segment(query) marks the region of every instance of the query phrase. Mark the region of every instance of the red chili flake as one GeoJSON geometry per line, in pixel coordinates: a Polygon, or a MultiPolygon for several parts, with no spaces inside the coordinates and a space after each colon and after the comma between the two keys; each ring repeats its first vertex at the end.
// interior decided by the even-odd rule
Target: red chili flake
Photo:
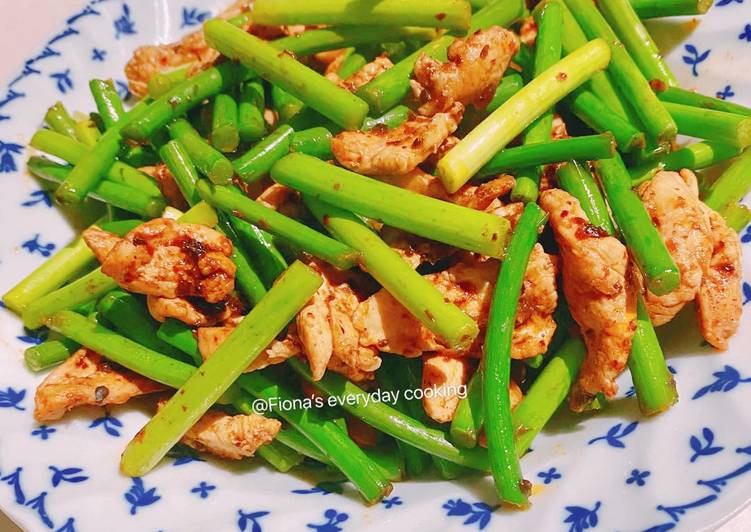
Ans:
{"type": "Polygon", "coordinates": [[[440,21],[441,20],[442,20],[446,17],[446,13],[441,12],[441,13],[436,14],[435,18],[440,21]]]}
{"type": "Polygon", "coordinates": [[[602,228],[589,223],[587,223],[578,228],[576,233],[576,237],[581,240],[581,239],[592,238],[602,238],[610,235],[602,228]]]}
{"type": "Polygon", "coordinates": [[[562,71],[561,71],[556,75],[556,79],[559,81],[564,81],[566,80],[568,76],[566,72],[562,71]]]}
{"type": "Polygon", "coordinates": [[[667,85],[663,80],[659,79],[653,79],[649,81],[650,86],[654,92],[662,92],[668,89],[667,85]]]}
{"type": "Polygon", "coordinates": [[[721,273],[732,274],[735,270],[735,266],[729,263],[725,263],[715,266],[716,270],[721,273]]]}

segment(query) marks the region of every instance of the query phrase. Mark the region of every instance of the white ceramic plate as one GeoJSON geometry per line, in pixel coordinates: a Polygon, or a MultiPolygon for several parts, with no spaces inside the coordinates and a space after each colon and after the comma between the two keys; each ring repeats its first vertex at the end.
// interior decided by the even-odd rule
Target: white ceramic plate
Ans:
{"type": "MultiPolygon", "coordinates": [[[[79,531],[306,530],[332,532],[363,529],[480,530],[484,529],[665,531],[713,528],[743,506],[751,494],[751,358],[747,355],[751,334],[749,312],[728,353],[718,354],[706,348],[696,330],[692,309],[659,332],[679,386],[680,404],[665,415],[647,420],[640,416],[627,374],[621,381],[621,397],[597,416],[558,415],[534,444],[534,451],[523,460],[524,474],[536,484],[533,508],[523,513],[494,510],[491,484],[487,479],[463,483],[431,481],[398,483],[390,497],[374,507],[365,507],[349,485],[314,485],[304,478],[279,474],[255,462],[234,466],[212,460],[187,462],[168,459],[144,479],[131,480],[118,474],[118,458],[125,444],[147,419],[147,409],[130,405],[109,410],[84,409],[51,426],[36,426],[31,415],[35,385],[43,378],[26,370],[21,359],[24,348],[36,340],[11,313],[0,309],[0,507],[27,530],[79,531]]],[[[194,28],[224,4],[220,0],[93,0],[69,17],[18,70],[18,76],[0,86],[0,293],[5,291],[72,237],[71,229],[23,169],[30,150],[24,146],[52,102],[60,98],[69,109],[92,110],[86,84],[93,77],[123,80],[122,67],[137,44],[169,41],[194,28]]],[[[652,23],[656,36],[671,49],[670,63],[685,86],[751,105],[751,0],[718,0],[710,15],[697,24],[692,19],[652,23]]],[[[744,230],[745,266],[749,267],[751,232],[744,230]]],[[[751,285],[744,283],[744,304],[751,300],[751,285]]]]}

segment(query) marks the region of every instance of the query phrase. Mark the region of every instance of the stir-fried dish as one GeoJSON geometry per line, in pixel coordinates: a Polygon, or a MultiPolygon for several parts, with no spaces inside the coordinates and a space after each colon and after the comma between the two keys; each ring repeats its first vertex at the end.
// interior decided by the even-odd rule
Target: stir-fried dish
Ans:
{"type": "MultiPolygon", "coordinates": [[[[521,0],[497,0],[475,10],[464,0],[365,1],[333,0],[320,10],[301,0],[256,0],[253,6],[241,0],[180,42],[139,47],[124,69],[136,104],[126,110],[109,80],[90,81],[96,112],[71,116],[60,102],[51,107],[30,145],[51,157],[31,156],[29,171],[50,185],[63,209],[91,209],[101,203],[103,216],[3,297],[29,329],[49,328],[48,340],[25,351],[29,368],[50,371],[36,390],[34,419],[50,424],[83,405],[106,407],[151,395],[154,416],[125,448],[120,469],[132,477],[148,473],[168,452],[206,452],[231,461],[259,456],[281,472],[311,462],[337,470],[372,504],[390,492],[391,482],[428,475],[431,467],[448,480],[478,469],[493,476],[500,502],[524,508],[531,490],[517,461],[563,402],[575,413],[604,408],[619,394],[618,376],[629,370],[643,415],[657,415],[679,399],[655,331],[682,312],[696,313],[697,329],[715,350],[727,350],[741,316],[741,252],[737,233],[751,218],[741,201],[751,182],[751,109],[681,89],[640,21],[665,12],[646,1],[543,0],[529,12],[521,0]],[[701,170],[732,159],[730,166],[713,181],[701,170]],[[680,147],[678,133],[700,139],[680,147]]],[[[675,15],[686,14],[695,2],[671,2],[675,15]]]]}

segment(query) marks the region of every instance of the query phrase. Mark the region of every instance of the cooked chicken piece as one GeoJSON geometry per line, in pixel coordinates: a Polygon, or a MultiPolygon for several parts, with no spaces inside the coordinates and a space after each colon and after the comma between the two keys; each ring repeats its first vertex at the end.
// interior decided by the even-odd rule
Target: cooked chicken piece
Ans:
{"type": "MultiPolygon", "coordinates": [[[[694,174],[688,171],[680,175],[674,172],[661,171],[657,173],[653,179],[641,185],[637,191],[646,209],[659,232],[667,248],[680,271],[681,279],[679,287],[669,294],[658,296],[645,289],[644,294],[645,305],[655,326],[667,323],[689,302],[695,298],[701,285],[703,275],[712,255],[712,239],[709,219],[698,197],[698,188],[694,174]]],[[[636,279],[641,280],[641,273],[634,267],[636,279]]]]}
{"type": "Polygon", "coordinates": [[[182,210],[186,210],[189,206],[185,199],[167,165],[163,163],[160,163],[155,166],[140,167],[139,170],[154,178],[162,194],[167,200],[168,204],[173,207],[182,210]]]}
{"type": "Polygon", "coordinates": [[[468,365],[466,360],[440,355],[425,356],[422,373],[423,407],[428,416],[439,423],[446,423],[452,420],[460,399],[461,386],[466,386],[468,378],[468,365]]]}
{"type": "Polygon", "coordinates": [[[133,397],[157,392],[166,389],[162,385],[121,367],[114,365],[95,352],[82,347],[49,374],[36,390],[34,417],[37,422],[47,422],[62,418],[66,412],[78,406],[90,405],[101,406],[125,403],[133,397]]]}
{"type": "Polygon", "coordinates": [[[347,283],[335,284],[335,280],[315,262],[311,266],[322,274],[324,281],[322,285],[298,315],[296,322],[300,340],[309,362],[314,381],[320,379],[333,356],[351,368],[365,372],[374,372],[381,364],[377,348],[360,346],[359,333],[352,323],[352,317],[358,305],[357,297],[347,283]]]}
{"type": "Polygon", "coordinates": [[[346,48],[318,53],[314,56],[317,60],[325,65],[324,76],[334,83],[338,84],[342,81],[338,73],[343,63],[349,55],[346,51],[346,48]]]}
{"type": "Polygon", "coordinates": [[[512,339],[512,357],[516,359],[524,359],[531,358],[546,352],[556,328],[556,323],[553,319],[553,314],[557,306],[557,285],[556,281],[557,265],[555,258],[545,253],[542,247],[538,242],[533,248],[529,258],[523,281],[521,294],[519,300],[512,339]]]}
{"type": "Polygon", "coordinates": [[[464,109],[461,103],[455,103],[444,113],[437,113],[432,118],[420,117],[413,117],[397,127],[390,129],[375,128],[367,132],[357,131],[344,131],[336,135],[332,140],[332,152],[341,165],[360,174],[371,176],[385,176],[404,175],[410,173],[431,154],[435,152],[449,135],[455,131],[462,117],[464,109]]]}
{"type": "Polygon", "coordinates": [[[314,58],[319,62],[326,65],[327,69],[333,65],[337,65],[334,71],[338,70],[338,67],[344,59],[348,57],[348,48],[339,48],[341,49],[327,50],[314,54],[314,58]]]}
{"type": "Polygon", "coordinates": [[[574,320],[579,324],[587,347],[587,354],[580,370],[578,378],[570,393],[570,405],[573,411],[583,411],[599,391],[611,399],[617,392],[616,378],[626,366],[636,325],[636,293],[631,278],[627,275],[628,255],[625,246],[615,238],[607,235],[605,231],[590,224],[578,201],[567,193],[558,189],[551,189],[540,194],[540,204],[547,213],[561,252],[564,292],[574,320]]]}
{"type": "Polygon", "coordinates": [[[342,375],[349,380],[356,383],[367,383],[375,380],[375,371],[366,371],[351,367],[336,356],[332,356],[329,360],[326,369],[330,370],[342,375]]]}
{"type": "Polygon", "coordinates": [[[147,300],[147,307],[151,316],[159,322],[164,322],[169,318],[174,318],[192,327],[204,327],[214,325],[223,321],[231,316],[231,308],[223,302],[216,304],[210,304],[198,298],[167,298],[148,295],[147,300]]]}
{"type": "Polygon", "coordinates": [[[530,16],[523,19],[519,29],[520,42],[528,46],[534,46],[536,41],[538,30],[534,17],[530,16]]]}
{"type": "MultiPolygon", "coordinates": [[[[148,95],[148,83],[155,74],[185,66],[189,66],[188,76],[191,76],[209,67],[216,61],[220,54],[206,43],[203,31],[201,30],[188,34],[176,43],[157,45],[142,46],[136,49],[132,57],[125,66],[125,74],[129,84],[129,89],[131,93],[140,98],[148,95]]],[[[236,16],[247,9],[248,0],[241,0],[236,2],[218,16],[226,19],[236,16]]]]}
{"type": "MultiPolygon", "coordinates": [[[[245,372],[249,372],[262,369],[268,366],[281,363],[294,356],[299,355],[302,351],[295,327],[291,324],[286,337],[282,340],[275,339],[247,368],[245,372]]],[[[196,331],[199,352],[204,360],[210,357],[235,328],[234,324],[215,327],[199,327],[196,331]]]]}
{"type": "Polygon", "coordinates": [[[552,140],[559,140],[569,138],[567,127],[564,121],[560,115],[554,114],[551,136],[552,140]]]}
{"type": "MultiPolygon", "coordinates": [[[[376,347],[382,351],[412,357],[418,356],[425,352],[435,352],[448,355],[457,354],[444,346],[439,339],[423,325],[384,289],[362,302],[354,316],[354,325],[361,332],[360,345],[376,347]]],[[[553,260],[538,243],[533,250],[526,273],[521,295],[512,346],[512,357],[519,359],[532,357],[545,352],[555,329],[552,315],[557,305],[556,270],[553,260]]],[[[447,270],[425,276],[444,296],[445,301],[455,304],[479,324],[481,333],[473,346],[467,352],[479,352],[483,331],[487,320],[493,288],[498,274],[498,261],[471,260],[456,264],[447,270]]]]}
{"type": "Polygon", "coordinates": [[[403,175],[399,175],[379,177],[380,180],[392,185],[424,195],[431,197],[448,201],[449,197],[444,186],[438,177],[426,172],[418,167],[413,170],[403,175]]]}
{"type": "Polygon", "coordinates": [[[454,255],[456,251],[453,247],[417,236],[401,230],[389,226],[385,226],[380,230],[380,235],[382,239],[416,270],[423,263],[435,264],[443,259],[454,255]]]}
{"type": "Polygon", "coordinates": [[[393,64],[385,53],[377,57],[371,62],[366,64],[359,70],[339,83],[341,87],[353,92],[393,66],[393,64]]]}
{"type": "Polygon", "coordinates": [[[93,252],[98,262],[103,263],[112,250],[122,239],[117,235],[103,230],[94,224],[82,232],[83,238],[87,245],[93,252]]]}
{"type": "Polygon", "coordinates": [[[207,452],[225,459],[236,460],[253,456],[258,448],[271,442],[279,431],[281,427],[281,422],[255,413],[247,415],[232,415],[216,410],[210,410],[194,425],[188,430],[180,441],[190,447],[202,452],[207,452]]]}
{"type": "Polygon", "coordinates": [[[707,342],[717,349],[724,350],[728,348],[728,340],[738,330],[742,308],[741,280],[742,276],[741,247],[737,233],[727,226],[726,222],[718,213],[703,204],[701,205],[710,219],[713,251],[711,258],[704,274],[696,300],[700,329],[707,342]]]}
{"type": "Polygon", "coordinates": [[[519,47],[519,43],[515,34],[498,26],[493,26],[486,30],[480,30],[465,39],[456,39],[448,48],[446,63],[442,63],[422,53],[414,68],[414,80],[424,89],[418,96],[419,101],[425,102],[419,109],[420,114],[429,116],[439,112],[444,112],[460,101],[464,106],[471,104],[478,108],[484,108],[491,100],[502,76],[519,47]]]}
{"type": "Polygon", "coordinates": [[[459,138],[453,135],[451,135],[440,145],[436,152],[428,157],[425,162],[433,170],[440,160],[455,146],[460,142],[459,138]]]}
{"type": "Polygon", "coordinates": [[[276,183],[274,183],[264,190],[256,199],[256,201],[267,207],[278,211],[290,198],[291,196],[296,194],[295,191],[283,185],[276,183]]]}
{"type": "Polygon", "coordinates": [[[485,211],[507,219],[510,223],[511,229],[514,230],[524,210],[525,206],[523,202],[513,202],[494,208],[491,204],[491,208],[485,211]]]}
{"type": "Polygon", "coordinates": [[[515,184],[515,179],[509,175],[503,175],[487,182],[477,185],[465,185],[455,193],[451,195],[451,201],[459,205],[473,209],[480,210],[492,210],[501,206],[501,203],[494,203],[500,198],[511,192],[515,184]]]}
{"type": "Polygon", "coordinates": [[[104,257],[101,270],[128,291],[167,298],[192,296],[201,297],[211,304],[226,300],[234,288],[235,264],[231,261],[232,245],[230,240],[213,229],[197,224],[178,223],[164,218],[158,218],[144,223],[131,231],[122,240],[114,235],[107,240],[100,229],[95,227],[85,230],[82,235],[97,257],[104,257]]]}

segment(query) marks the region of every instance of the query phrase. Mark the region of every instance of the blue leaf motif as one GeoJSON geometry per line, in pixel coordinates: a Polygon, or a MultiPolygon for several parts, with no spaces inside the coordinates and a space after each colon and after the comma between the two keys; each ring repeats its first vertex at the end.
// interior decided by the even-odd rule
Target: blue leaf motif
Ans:
{"type": "Polygon", "coordinates": [[[87,16],[101,16],[100,12],[96,11],[92,6],[86,6],[82,11],[74,15],[67,19],[66,23],[70,25],[70,24],[74,24],[78,20],[87,16]]]}
{"type": "Polygon", "coordinates": [[[20,389],[17,391],[10,387],[3,391],[0,390],[0,408],[11,408],[22,411],[26,409],[21,404],[26,394],[26,390],[20,389]]]}
{"type": "Polygon", "coordinates": [[[735,3],[742,4],[744,0],[717,0],[717,1],[714,6],[721,7],[726,6],[735,3]]]}
{"type": "Polygon", "coordinates": [[[450,499],[442,505],[443,509],[448,510],[447,516],[467,516],[462,524],[465,525],[477,524],[479,530],[483,530],[489,523],[496,507],[492,507],[484,502],[476,502],[471,504],[459,498],[455,499],[450,499]]]}
{"type": "Polygon", "coordinates": [[[685,514],[687,510],[702,506],[712,502],[717,499],[717,495],[713,494],[702,498],[682,505],[670,506],[659,505],[656,507],[658,511],[664,512],[676,523],[680,521],[680,517],[685,514]]]}
{"type": "Polygon", "coordinates": [[[56,532],[76,532],[75,525],[75,519],[71,516],[62,527],[56,530],[56,532]]]}
{"type": "Polygon", "coordinates": [[[34,237],[22,243],[21,247],[25,249],[30,254],[38,253],[44,257],[50,257],[57,246],[53,243],[48,243],[44,244],[39,241],[41,235],[38,232],[34,237]]]}
{"type": "Polygon", "coordinates": [[[211,17],[211,13],[207,11],[201,11],[197,8],[190,8],[182,7],[182,17],[181,28],[199,25],[200,24],[211,17]]]}
{"type": "Polygon", "coordinates": [[[8,143],[0,141],[0,173],[9,173],[17,171],[17,167],[15,159],[15,155],[20,155],[23,150],[23,146],[15,143],[8,143]]]}
{"type": "Polygon", "coordinates": [[[119,18],[114,21],[115,35],[115,39],[120,39],[121,36],[128,35],[132,35],[136,34],[135,24],[131,17],[130,9],[127,3],[123,3],[122,14],[119,18]]]}
{"type": "Polygon", "coordinates": [[[747,226],[749,227],[746,227],[744,233],[740,236],[740,241],[745,244],[751,242],[751,226],[747,226]]]}
{"type": "Polygon", "coordinates": [[[581,532],[588,529],[597,527],[598,523],[598,518],[597,513],[601,506],[601,502],[597,501],[593,509],[589,509],[581,506],[568,506],[564,508],[569,514],[567,518],[562,522],[570,524],[569,532],[581,532]]]}
{"type": "Polygon", "coordinates": [[[632,484],[640,487],[646,485],[646,478],[651,475],[651,471],[641,471],[637,469],[633,469],[630,476],[626,480],[626,485],[632,484]]]}
{"type": "Polygon", "coordinates": [[[644,530],[643,532],[666,532],[675,528],[675,523],[662,523],[664,524],[657,525],[644,530]]]}
{"type": "Polygon", "coordinates": [[[709,456],[721,452],[724,448],[720,446],[713,446],[714,438],[714,434],[712,430],[706,427],[702,431],[702,437],[705,443],[704,443],[696,436],[692,435],[689,441],[690,445],[694,452],[689,461],[693,464],[700,456],[709,456]]]}
{"type": "Polygon", "coordinates": [[[50,78],[56,81],[56,86],[59,92],[66,94],[69,90],[73,88],[73,82],[70,76],[70,69],[66,69],[65,71],[58,72],[50,74],[50,78]]]}
{"type": "Polygon", "coordinates": [[[22,202],[20,206],[27,207],[31,207],[40,204],[44,205],[48,207],[52,207],[52,201],[46,191],[40,189],[31,193],[28,200],[22,202]]]}
{"type": "Polygon", "coordinates": [[[692,401],[711,393],[724,393],[732,390],[742,383],[747,383],[751,382],[751,378],[742,378],[739,372],[733,367],[729,365],[725,365],[722,371],[712,373],[716,380],[712,383],[699,389],[692,397],[692,401]]]}
{"type": "Polygon", "coordinates": [[[198,494],[202,499],[206,499],[210,494],[210,492],[216,489],[216,486],[209,484],[202,480],[197,486],[191,489],[191,493],[198,494]]]}
{"type": "Polygon", "coordinates": [[[109,415],[105,415],[92,421],[88,428],[95,428],[101,426],[105,429],[106,433],[114,437],[119,437],[120,433],[118,429],[123,427],[123,424],[116,418],[109,415]]]}
{"type": "Polygon", "coordinates": [[[117,92],[122,101],[126,102],[130,100],[132,96],[131,92],[130,92],[128,84],[126,82],[119,80],[115,80],[115,84],[117,92]]]}
{"type": "Polygon", "coordinates": [[[18,466],[14,472],[1,478],[0,477],[0,481],[5,482],[9,486],[11,486],[14,490],[14,495],[16,503],[20,504],[24,504],[26,498],[21,485],[20,479],[23,468],[18,466]]]}
{"type": "Polygon", "coordinates": [[[156,488],[153,488],[146,490],[142,478],[136,477],[132,479],[133,484],[129,490],[124,496],[126,501],[131,504],[130,512],[131,516],[137,514],[137,508],[152,505],[161,499],[161,496],[156,494],[156,488]]]}
{"type": "Polygon", "coordinates": [[[684,62],[692,67],[692,74],[697,78],[699,75],[697,68],[699,64],[706,60],[709,57],[711,50],[709,49],[701,53],[697,49],[693,44],[687,44],[683,46],[685,50],[689,55],[682,56],[684,62]]]}
{"type": "Polygon", "coordinates": [[[744,305],[750,302],[751,302],[751,284],[747,282],[744,282],[742,286],[743,297],[743,301],[742,304],[744,305]]]}
{"type": "Polygon", "coordinates": [[[562,476],[557,470],[557,468],[553,467],[546,471],[538,472],[537,476],[543,480],[545,485],[549,484],[555,480],[562,478],[562,476]]]}
{"type": "Polygon", "coordinates": [[[619,423],[611,427],[604,436],[594,438],[587,443],[590,445],[603,439],[609,446],[616,448],[625,448],[625,444],[620,440],[632,433],[638,425],[638,421],[635,421],[623,427],[621,423],[619,423]]]}
{"type": "Polygon", "coordinates": [[[96,48],[92,48],[92,55],[91,57],[92,61],[104,62],[107,54],[106,50],[96,48]]]}
{"type": "Polygon", "coordinates": [[[349,514],[342,512],[341,513],[334,509],[330,508],[324,512],[324,517],[328,520],[321,524],[309,523],[306,526],[318,532],[339,532],[343,529],[338,525],[349,519],[349,514]]]}
{"type": "Polygon", "coordinates": [[[239,517],[238,522],[238,527],[241,532],[247,531],[249,524],[251,527],[249,532],[262,532],[262,528],[258,522],[258,519],[271,513],[267,511],[259,511],[248,513],[243,512],[242,510],[238,510],[239,517]]]}
{"type": "Polygon", "coordinates": [[[384,505],[385,509],[391,509],[392,507],[402,505],[403,503],[399,496],[393,496],[395,497],[381,499],[381,503],[384,505]]]}
{"type": "Polygon", "coordinates": [[[41,440],[45,441],[49,438],[51,433],[52,434],[58,430],[53,427],[49,427],[43,424],[38,427],[31,432],[31,436],[38,436],[41,440]]]}
{"type": "Polygon", "coordinates": [[[318,494],[327,495],[333,493],[341,494],[343,490],[342,484],[346,481],[323,481],[316,484],[314,487],[305,489],[296,489],[291,491],[291,493],[298,494],[318,494]]]}
{"type": "Polygon", "coordinates": [[[721,91],[717,91],[716,93],[716,97],[720,99],[725,100],[729,98],[731,98],[736,95],[735,94],[732,89],[731,85],[726,85],[724,89],[721,91]]]}
{"type": "Polygon", "coordinates": [[[49,466],[49,468],[53,473],[51,480],[52,487],[57,487],[61,482],[76,483],[84,482],[90,478],[83,474],[83,468],[73,467],[61,469],[54,466],[49,466]]]}
{"type": "Polygon", "coordinates": [[[17,336],[16,338],[21,341],[28,344],[37,345],[41,344],[46,339],[48,335],[48,331],[41,329],[35,330],[31,330],[24,328],[24,334],[17,336]]]}
{"type": "Polygon", "coordinates": [[[38,515],[42,521],[48,528],[52,529],[54,526],[46,511],[45,504],[47,493],[48,492],[44,491],[39,495],[29,501],[24,505],[36,511],[38,515]]]}
{"type": "Polygon", "coordinates": [[[746,24],[743,31],[738,37],[740,40],[744,40],[750,42],[751,42],[751,24],[746,24]]]}

